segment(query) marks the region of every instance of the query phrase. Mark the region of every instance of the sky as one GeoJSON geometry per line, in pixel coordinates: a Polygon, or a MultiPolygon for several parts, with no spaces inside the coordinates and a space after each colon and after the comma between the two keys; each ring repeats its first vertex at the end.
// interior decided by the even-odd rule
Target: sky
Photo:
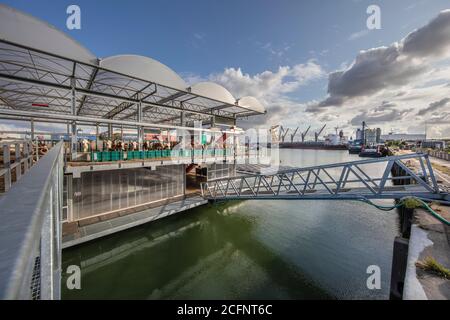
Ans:
{"type": "Polygon", "coordinates": [[[246,125],[267,127],[279,124],[291,128],[312,126],[313,130],[327,123],[327,132],[334,132],[336,126],[350,136],[364,119],[370,127],[380,127],[384,131],[423,133],[426,129],[429,137],[450,137],[450,10],[450,2],[446,0],[398,0],[394,1],[334,0],[290,0],[225,0],[105,1],[40,1],[13,0],[1,2],[46,21],[73,37],[100,58],[120,54],[136,54],[148,56],[162,62],[178,73],[190,84],[205,80],[217,82],[227,88],[236,98],[247,95],[254,95],[266,106],[267,114],[250,120],[246,125]],[[81,30],[67,30],[66,25],[66,9],[71,3],[81,7],[81,30]],[[366,26],[368,5],[379,5],[381,12],[381,29],[369,30],[366,26]]]}

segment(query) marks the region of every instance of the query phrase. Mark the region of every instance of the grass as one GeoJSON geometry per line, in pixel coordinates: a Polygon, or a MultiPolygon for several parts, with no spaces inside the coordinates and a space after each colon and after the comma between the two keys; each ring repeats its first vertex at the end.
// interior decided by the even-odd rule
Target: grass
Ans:
{"type": "Polygon", "coordinates": [[[449,280],[450,280],[450,270],[446,268],[435,260],[433,257],[427,257],[424,261],[420,261],[416,263],[416,266],[424,270],[437,275],[442,278],[449,280]]]}
{"type": "Polygon", "coordinates": [[[432,163],[433,168],[438,170],[447,175],[450,175],[450,167],[441,165],[436,163],[432,163]]]}
{"type": "Polygon", "coordinates": [[[406,198],[404,201],[404,206],[408,209],[412,209],[419,208],[423,206],[421,202],[416,199],[412,198],[406,198]]]}

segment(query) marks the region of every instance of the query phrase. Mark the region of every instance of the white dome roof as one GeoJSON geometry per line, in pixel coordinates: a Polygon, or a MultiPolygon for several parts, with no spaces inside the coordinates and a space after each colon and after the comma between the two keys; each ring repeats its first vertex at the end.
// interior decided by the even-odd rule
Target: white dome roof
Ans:
{"type": "Polygon", "coordinates": [[[243,107],[260,113],[264,113],[265,111],[265,107],[255,98],[250,96],[246,96],[239,99],[238,104],[243,107]]]}
{"type": "Polygon", "coordinates": [[[16,10],[3,4],[0,4],[0,38],[4,40],[47,52],[66,57],[82,62],[92,64],[96,64],[97,59],[91,52],[66,34],[47,23],[29,15],[16,10]]]}
{"type": "Polygon", "coordinates": [[[191,92],[202,96],[220,101],[230,104],[235,104],[236,100],[233,96],[227,89],[220,85],[212,82],[201,82],[194,84],[191,88],[191,92]]]}
{"type": "Polygon", "coordinates": [[[104,68],[152,82],[153,82],[179,90],[186,90],[187,85],[181,77],[167,66],[155,60],[148,57],[136,55],[117,55],[101,59],[100,66],[104,68]]]}

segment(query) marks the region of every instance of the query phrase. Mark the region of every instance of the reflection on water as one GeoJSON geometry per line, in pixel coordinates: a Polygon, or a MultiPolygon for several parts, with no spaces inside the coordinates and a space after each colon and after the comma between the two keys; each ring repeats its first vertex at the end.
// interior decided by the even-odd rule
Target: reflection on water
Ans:
{"type": "MultiPolygon", "coordinates": [[[[66,250],[63,256],[63,269],[72,264],[80,265],[82,273],[81,291],[63,289],[63,298],[184,299],[235,299],[284,298],[289,299],[318,298],[322,299],[339,298],[388,298],[393,239],[398,233],[396,214],[383,212],[358,202],[314,201],[246,201],[207,206],[199,208],[77,247],[66,250]],[[382,289],[373,291],[366,288],[366,267],[374,264],[380,266],[382,273],[382,289]]],[[[351,160],[345,151],[281,150],[282,164],[302,166],[351,160]]]]}

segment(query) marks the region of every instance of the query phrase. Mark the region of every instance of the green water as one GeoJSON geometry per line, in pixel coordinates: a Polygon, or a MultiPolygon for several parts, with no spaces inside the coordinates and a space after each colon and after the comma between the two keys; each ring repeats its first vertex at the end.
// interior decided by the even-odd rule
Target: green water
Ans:
{"type": "MultiPolygon", "coordinates": [[[[325,201],[246,201],[214,205],[210,205],[195,209],[64,251],[63,256],[63,274],[69,265],[77,264],[81,267],[81,290],[68,290],[65,285],[66,274],[63,278],[63,299],[267,299],[387,299],[389,295],[389,284],[393,241],[398,232],[398,219],[395,212],[383,212],[359,202],[325,201]],[[369,290],[366,285],[367,276],[366,270],[369,265],[378,265],[381,269],[381,290],[369,290]]],[[[358,159],[344,151],[280,150],[282,165],[311,165],[358,159]]]]}

